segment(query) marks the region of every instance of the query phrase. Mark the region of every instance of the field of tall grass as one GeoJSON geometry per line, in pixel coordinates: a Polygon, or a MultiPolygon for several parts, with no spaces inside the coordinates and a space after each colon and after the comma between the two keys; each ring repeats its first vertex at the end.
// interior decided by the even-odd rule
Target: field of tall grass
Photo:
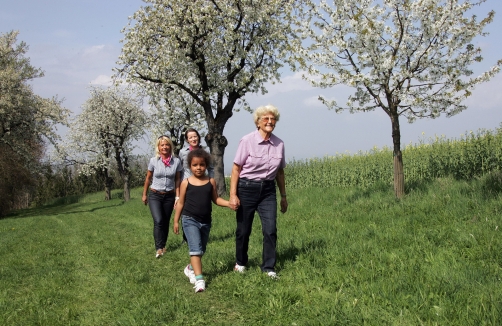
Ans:
{"type": "MultiPolygon", "coordinates": [[[[425,143],[406,149],[405,164],[408,168],[408,192],[403,199],[396,201],[390,180],[378,179],[366,184],[330,184],[330,170],[335,170],[333,178],[356,163],[344,167],[327,159],[292,163],[287,170],[289,210],[278,218],[278,282],[260,273],[261,253],[261,232],[258,218],[251,237],[249,270],[244,274],[233,273],[235,215],[230,209],[214,207],[214,221],[207,253],[203,259],[207,290],[196,294],[182,271],[189,259],[187,246],[181,244],[181,237],[170,233],[165,256],[155,260],[151,216],[148,208],[141,203],[141,188],[132,189],[132,201],[124,202],[119,192],[114,192],[112,201],[102,201],[102,193],[61,199],[45,206],[16,212],[0,221],[0,325],[498,325],[502,324],[502,179],[499,165],[469,178],[460,173],[419,178],[413,175],[428,175],[427,168],[413,168],[413,152],[425,163],[444,169],[440,164],[431,162],[434,148],[443,153],[446,145],[466,154],[464,161],[477,160],[455,142],[438,139],[437,144],[425,143]],[[322,183],[295,183],[300,173],[323,176],[322,183]]],[[[384,151],[375,151],[374,155],[356,155],[362,166],[371,167],[384,151]]],[[[481,134],[468,134],[462,141],[465,148],[477,148],[468,139],[492,144],[481,134]]],[[[488,136],[500,142],[499,131],[488,136]]],[[[358,180],[358,176],[350,176],[347,171],[346,179],[358,180]]],[[[485,148],[479,148],[477,153],[489,153],[485,148]]],[[[459,170],[480,170],[466,166],[459,170]]],[[[349,157],[341,157],[338,161],[344,163],[349,157]]],[[[450,163],[458,159],[452,153],[450,163]]]]}
{"type": "MultiPolygon", "coordinates": [[[[459,139],[449,139],[437,136],[422,140],[417,144],[409,144],[402,149],[406,183],[409,188],[418,183],[450,176],[459,180],[470,180],[496,170],[502,170],[502,127],[493,130],[482,130],[466,133],[459,139]]],[[[328,187],[349,187],[353,186],[368,187],[379,183],[392,184],[393,180],[393,156],[392,149],[388,147],[380,148],[376,147],[369,151],[356,153],[352,155],[348,153],[304,160],[294,160],[287,165],[287,180],[289,188],[328,187]]]]}

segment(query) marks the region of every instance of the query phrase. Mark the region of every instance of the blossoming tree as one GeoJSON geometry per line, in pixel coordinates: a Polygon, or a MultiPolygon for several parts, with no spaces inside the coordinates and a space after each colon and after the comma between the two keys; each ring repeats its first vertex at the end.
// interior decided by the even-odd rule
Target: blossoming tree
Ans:
{"type": "MultiPolygon", "coordinates": [[[[200,131],[205,128],[203,112],[199,108],[198,104],[187,94],[177,89],[173,89],[164,85],[160,84],[156,86],[157,90],[151,94],[150,99],[151,109],[150,122],[153,135],[169,134],[174,146],[173,152],[178,156],[179,150],[183,147],[185,140],[184,132],[190,127],[200,131]]],[[[152,137],[153,144],[157,137],[152,137]]],[[[200,136],[203,137],[202,131],[200,136]]]]}
{"type": "Polygon", "coordinates": [[[237,108],[250,109],[242,97],[249,92],[265,92],[263,85],[265,81],[278,81],[280,76],[278,70],[281,66],[280,55],[285,52],[291,32],[290,26],[295,0],[145,0],[149,5],[141,8],[131,18],[129,25],[124,29],[125,37],[119,64],[118,75],[126,78],[128,82],[141,84],[153,96],[156,90],[153,85],[161,84],[191,97],[196,105],[187,107],[195,115],[200,114],[204,117],[207,131],[205,140],[211,152],[214,163],[218,195],[225,192],[223,155],[228,142],[223,133],[226,124],[237,108]]]}
{"type": "Polygon", "coordinates": [[[57,145],[60,140],[57,130],[58,125],[67,125],[70,111],[61,106],[62,101],[55,98],[42,98],[34,93],[30,82],[36,78],[44,77],[43,70],[31,66],[29,58],[25,56],[28,50],[27,44],[23,42],[17,43],[18,31],[12,31],[0,34],[0,216],[15,207],[27,207],[32,199],[22,200],[18,198],[30,198],[36,188],[39,179],[37,173],[41,172],[41,162],[44,157],[46,146],[50,144],[57,145]]]}
{"type": "Polygon", "coordinates": [[[115,164],[123,183],[124,195],[124,200],[128,201],[130,197],[129,184],[131,173],[129,165],[129,157],[133,148],[133,141],[138,140],[144,133],[146,122],[146,115],[142,107],[142,99],[135,94],[131,89],[125,89],[118,87],[103,88],[97,87],[91,87],[90,96],[83,105],[83,111],[74,120],[71,124],[67,140],[63,147],[67,162],[81,164],[82,172],[87,174],[98,173],[103,176],[105,184],[105,199],[110,199],[111,181],[112,179],[109,174],[112,164],[115,164]]]}
{"type": "Polygon", "coordinates": [[[469,10],[487,0],[333,0],[329,3],[323,0],[318,5],[311,3],[310,12],[298,24],[303,35],[309,42],[297,43],[296,52],[292,55],[293,67],[306,70],[308,77],[313,85],[324,88],[342,84],[354,87],[355,91],[344,105],[319,97],[323,103],[337,111],[348,110],[352,113],[370,111],[381,108],[391,120],[394,158],[394,190],[398,199],[404,195],[404,177],[401,147],[400,117],[406,117],[410,123],[417,118],[435,118],[441,115],[452,116],[466,109],[462,101],[471,95],[475,85],[487,81],[499,71],[502,61],[498,61],[492,68],[478,76],[473,77],[471,67],[473,63],[481,61],[481,49],[472,44],[474,37],[484,34],[482,29],[493,20],[494,12],[489,12],[485,18],[478,20],[476,16],[468,17],[469,10]]]}
{"type": "MultiPolygon", "coordinates": [[[[31,66],[29,58],[25,57],[28,47],[23,41],[16,45],[18,33],[16,30],[0,35],[0,144],[7,146],[14,152],[24,158],[27,163],[31,163],[31,154],[33,142],[43,143],[48,142],[56,145],[61,138],[57,131],[57,125],[67,125],[70,111],[61,106],[61,101],[55,97],[50,99],[41,97],[33,93],[30,81],[44,76],[43,70],[31,66]]],[[[37,163],[33,161],[34,165],[29,168],[36,168],[37,163]]]]}

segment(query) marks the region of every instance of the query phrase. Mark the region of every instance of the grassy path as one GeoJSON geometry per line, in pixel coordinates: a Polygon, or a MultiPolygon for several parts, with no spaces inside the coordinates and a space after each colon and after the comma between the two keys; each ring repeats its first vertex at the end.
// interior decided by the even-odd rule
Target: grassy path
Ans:
{"type": "Polygon", "coordinates": [[[152,223],[148,208],[141,204],[138,189],[133,192],[133,199],[126,204],[117,198],[107,202],[101,201],[101,194],[87,196],[68,203],[23,211],[0,221],[0,325],[359,325],[499,325],[502,321],[502,238],[499,227],[502,223],[502,198],[500,193],[483,193],[483,180],[468,182],[441,179],[412,191],[403,201],[396,201],[392,193],[378,188],[368,190],[348,189],[306,189],[289,191],[290,211],[279,217],[278,270],[281,280],[277,282],[270,280],[259,271],[261,256],[260,224],[257,218],[251,238],[249,271],[243,275],[232,273],[234,250],[234,214],[228,209],[214,208],[214,222],[207,254],[203,261],[208,286],[206,292],[195,294],[182,271],[188,260],[187,246],[180,246],[181,237],[170,233],[167,254],[159,260],[154,258],[152,223]]]}

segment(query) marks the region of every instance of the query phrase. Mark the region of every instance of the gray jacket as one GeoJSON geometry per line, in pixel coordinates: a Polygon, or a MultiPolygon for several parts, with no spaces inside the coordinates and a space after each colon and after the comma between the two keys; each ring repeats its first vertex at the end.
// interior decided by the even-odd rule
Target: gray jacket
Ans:
{"type": "MultiPolygon", "coordinates": [[[[193,174],[192,173],[188,165],[187,158],[188,154],[190,151],[189,146],[188,146],[181,149],[178,155],[180,160],[181,160],[183,168],[183,171],[181,171],[181,180],[183,180],[191,176],[193,174]]],[[[207,174],[210,178],[214,178],[214,168],[212,164],[211,165],[207,167],[207,174]]],[[[199,145],[199,148],[203,148],[203,147],[199,145]]]]}

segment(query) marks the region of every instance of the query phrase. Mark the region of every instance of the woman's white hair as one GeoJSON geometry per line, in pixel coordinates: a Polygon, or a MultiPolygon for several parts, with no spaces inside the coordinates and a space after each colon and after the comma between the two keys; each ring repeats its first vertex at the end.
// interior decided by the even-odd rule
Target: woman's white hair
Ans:
{"type": "Polygon", "coordinates": [[[255,109],[254,113],[253,114],[253,118],[256,126],[258,126],[260,118],[264,115],[269,113],[273,114],[277,122],[278,120],[279,122],[280,114],[278,110],[275,106],[268,104],[270,105],[261,106],[255,109]]]}

